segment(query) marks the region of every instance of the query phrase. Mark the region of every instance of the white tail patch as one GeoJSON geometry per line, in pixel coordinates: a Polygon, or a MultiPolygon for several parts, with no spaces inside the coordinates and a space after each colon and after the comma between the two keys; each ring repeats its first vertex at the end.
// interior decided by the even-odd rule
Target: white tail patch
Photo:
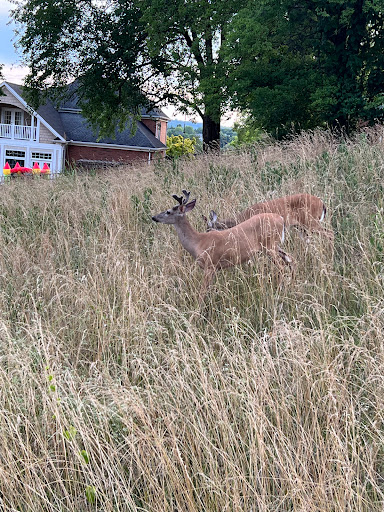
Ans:
{"type": "Polygon", "coordinates": [[[320,218],[319,221],[322,222],[324,220],[326,211],[325,207],[323,207],[322,213],[320,218]]]}
{"type": "Polygon", "coordinates": [[[284,219],[285,218],[281,217],[283,221],[283,227],[281,239],[281,243],[283,243],[285,239],[285,224],[284,219]]]}

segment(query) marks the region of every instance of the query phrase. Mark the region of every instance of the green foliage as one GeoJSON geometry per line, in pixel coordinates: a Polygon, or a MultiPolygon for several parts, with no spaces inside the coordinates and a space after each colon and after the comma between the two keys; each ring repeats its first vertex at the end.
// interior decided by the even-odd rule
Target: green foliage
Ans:
{"type": "Polygon", "coordinates": [[[120,131],[133,116],[137,116],[139,107],[147,105],[148,101],[141,90],[145,82],[144,78],[135,73],[136,60],[147,59],[145,36],[140,9],[131,6],[125,10],[117,1],[108,11],[102,10],[89,0],[64,0],[52,1],[30,0],[13,11],[14,18],[19,24],[19,45],[23,50],[24,57],[30,65],[30,72],[26,78],[26,84],[29,88],[29,101],[35,107],[44,100],[48,93],[55,98],[65,95],[70,99],[72,94],[76,91],[83,112],[95,130],[101,135],[112,135],[117,125],[120,131]],[[67,92],[67,84],[76,79],[78,81],[67,92]]]}
{"type": "Polygon", "coordinates": [[[87,498],[88,503],[92,505],[95,504],[96,500],[96,489],[94,486],[88,485],[85,490],[86,500],[87,498]]]}
{"type": "Polygon", "coordinates": [[[86,464],[89,464],[89,456],[86,450],[82,449],[79,453],[82,458],[86,464]]]}
{"type": "MultiPolygon", "coordinates": [[[[201,140],[202,128],[200,127],[194,128],[188,125],[183,127],[180,123],[177,126],[168,128],[167,133],[167,137],[174,136],[181,136],[186,139],[195,139],[195,152],[201,152],[203,148],[202,139],[201,140]]],[[[220,130],[220,147],[224,147],[232,142],[236,136],[234,128],[228,127],[222,127],[220,130]]]]}
{"type": "Polygon", "coordinates": [[[48,84],[52,84],[57,95],[63,94],[63,86],[75,79],[83,113],[100,135],[112,135],[117,122],[120,130],[133,115],[138,116],[140,107],[153,105],[159,101],[167,101],[178,106],[181,112],[195,112],[202,117],[205,125],[204,141],[207,145],[216,140],[221,116],[229,103],[225,87],[227,76],[227,67],[223,59],[221,48],[231,21],[240,6],[246,0],[241,0],[234,5],[216,0],[208,3],[202,1],[170,2],[166,0],[136,0],[129,2],[122,0],[112,0],[106,9],[102,4],[88,0],[28,0],[13,11],[13,17],[19,24],[19,45],[22,49],[24,58],[30,69],[25,83],[31,87],[29,99],[35,107],[42,100],[40,90],[47,92],[48,84]]]}
{"type": "Polygon", "coordinates": [[[234,127],[222,127],[220,131],[220,147],[224,148],[227,145],[232,143],[236,136],[236,128],[234,127]]]}
{"type": "Polygon", "coordinates": [[[172,135],[169,137],[167,137],[167,149],[166,153],[168,157],[175,159],[184,156],[193,156],[195,149],[196,140],[194,137],[193,139],[185,138],[180,135],[172,135]]]}
{"type": "Polygon", "coordinates": [[[383,119],[383,98],[384,78],[380,71],[384,44],[383,32],[384,24],[383,12],[384,1],[366,2],[359,0],[341,1],[311,0],[304,3],[288,0],[278,3],[268,0],[262,3],[250,0],[246,9],[241,10],[233,23],[232,30],[227,39],[227,51],[232,63],[230,70],[232,77],[227,86],[233,91],[234,104],[251,114],[258,126],[279,137],[292,131],[330,125],[352,130],[363,120],[373,123],[376,119],[383,119]]]}
{"type": "MultiPolygon", "coordinates": [[[[329,125],[351,131],[363,121],[383,120],[384,78],[382,71],[382,56],[384,48],[384,0],[367,1],[361,0],[311,0],[301,3],[296,0],[273,1],[243,0],[236,2],[189,0],[182,2],[163,0],[111,0],[106,10],[100,3],[89,0],[28,0],[13,11],[13,17],[19,24],[19,44],[30,70],[25,83],[30,86],[29,100],[35,107],[48,91],[55,96],[62,95],[68,83],[77,79],[69,94],[76,90],[84,114],[99,135],[114,135],[116,126],[120,131],[139,117],[141,107],[151,107],[163,100],[176,105],[181,112],[198,114],[203,120],[203,142],[208,145],[221,138],[224,146],[224,136],[220,129],[220,118],[231,104],[252,116],[255,126],[279,137],[294,131],[329,125]]],[[[194,136],[189,127],[183,134],[189,138],[194,136]]],[[[174,129],[171,135],[182,135],[178,129],[174,129]]]]}
{"type": "Polygon", "coordinates": [[[235,147],[239,147],[250,144],[260,141],[263,137],[264,133],[257,124],[255,120],[249,116],[243,117],[240,121],[236,122],[234,126],[234,131],[237,135],[231,140],[230,145],[235,147]]]}
{"type": "Polygon", "coordinates": [[[151,201],[151,197],[153,192],[151,188],[146,188],[143,193],[143,199],[141,199],[136,195],[131,196],[131,201],[138,216],[142,222],[146,223],[150,222],[150,214],[152,206],[151,201]]]}
{"type": "Polygon", "coordinates": [[[63,432],[64,437],[69,441],[73,441],[75,438],[77,434],[77,432],[76,428],[71,425],[70,425],[68,429],[63,432]]]}
{"type": "Polygon", "coordinates": [[[202,129],[200,128],[193,128],[192,126],[188,126],[188,125],[183,127],[181,124],[177,124],[179,125],[173,127],[169,127],[167,130],[167,134],[168,136],[179,135],[183,136],[185,138],[193,138],[197,135],[202,133],[202,129]]]}

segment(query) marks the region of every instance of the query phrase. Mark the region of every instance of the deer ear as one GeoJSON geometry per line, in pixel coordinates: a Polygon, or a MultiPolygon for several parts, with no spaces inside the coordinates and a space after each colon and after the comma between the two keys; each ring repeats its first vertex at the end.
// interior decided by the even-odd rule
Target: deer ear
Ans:
{"type": "Polygon", "coordinates": [[[217,215],[215,211],[211,210],[210,213],[210,219],[212,222],[216,222],[217,220],[217,215]]]}
{"type": "Polygon", "coordinates": [[[208,223],[208,220],[206,216],[204,215],[202,215],[202,217],[205,223],[208,223]]]}
{"type": "Polygon", "coordinates": [[[187,213],[193,209],[195,207],[196,203],[196,199],[195,199],[191,201],[185,205],[185,213],[187,213]]]}

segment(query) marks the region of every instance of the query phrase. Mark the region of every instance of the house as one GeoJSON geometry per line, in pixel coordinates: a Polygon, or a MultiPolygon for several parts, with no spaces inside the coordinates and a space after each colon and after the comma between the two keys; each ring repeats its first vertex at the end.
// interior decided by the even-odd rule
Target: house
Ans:
{"type": "Polygon", "coordinates": [[[167,123],[169,119],[161,110],[142,111],[141,121],[131,121],[137,123],[134,131],[130,125],[122,132],[116,132],[115,138],[103,138],[99,140],[90,128],[77,105],[76,95],[56,107],[50,100],[35,111],[31,108],[23,98],[23,87],[5,81],[0,83],[0,88],[4,95],[0,96],[0,176],[7,161],[13,168],[17,161],[23,167],[32,167],[36,161],[41,167],[46,162],[53,172],[61,172],[65,166],[74,164],[91,166],[106,165],[142,160],[150,162],[154,158],[165,156],[167,123]]]}

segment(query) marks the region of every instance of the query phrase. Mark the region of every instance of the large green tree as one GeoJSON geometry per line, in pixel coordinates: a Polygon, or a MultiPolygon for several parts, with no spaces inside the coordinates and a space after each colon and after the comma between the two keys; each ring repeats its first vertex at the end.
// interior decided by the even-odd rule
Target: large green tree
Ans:
{"type": "Polygon", "coordinates": [[[230,84],[236,105],[249,114],[257,125],[276,135],[283,135],[293,129],[306,129],[321,125],[339,126],[348,130],[354,129],[360,120],[374,121],[383,119],[384,89],[383,57],[384,45],[384,0],[283,0],[277,3],[273,0],[249,0],[247,7],[239,12],[228,36],[228,54],[232,62],[230,84]]]}
{"type": "Polygon", "coordinates": [[[166,101],[178,107],[180,111],[197,113],[203,120],[203,141],[208,146],[218,141],[220,132],[220,119],[227,106],[226,88],[227,68],[222,56],[222,47],[230,24],[242,1],[233,4],[219,0],[114,0],[105,1],[85,0],[27,0],[14,10],[13,16],[19,25],[19,43],[30,71],[25,82],[31,88],[30,97],[36,105],[41,99],[41,91],[48,88],[60,93],[61,87],[76,79],[78,93],[84,113],[94,127],[99,129],[101,134],[110,133],[118,120],[122,126],[131,115],[148,102],[152,105],[166,101]]]}

